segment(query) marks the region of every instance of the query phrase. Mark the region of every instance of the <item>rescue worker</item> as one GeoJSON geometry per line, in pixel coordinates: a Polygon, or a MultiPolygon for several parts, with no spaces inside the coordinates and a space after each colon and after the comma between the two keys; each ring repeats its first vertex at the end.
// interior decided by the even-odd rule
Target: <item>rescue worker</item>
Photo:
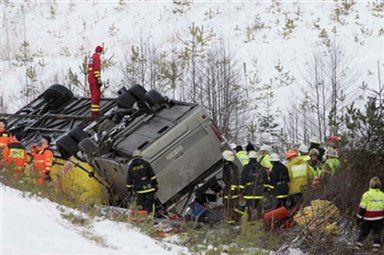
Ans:
{"type": "Polygon", "coordinates": [[[307,161],[303,160],[302,158],[298,156],[298,152],[294,149],[290,149],[285,155],[287,160],[289,161],[287,165],[290,180],[289,185],[289,193],[290,206],[294,206],[301,201],[302,195],[308,188],[312,181],[313,177],[312,169],[309,165],[307,161]]]}
{"type": "Polygon", "coordinates": [[[252,142],[248,142],[247,146],[246,147],[246,151],[248,155],[251,151],[255,151],[255,148],[253,144],[250,143],[252,142]]]}
{"type": "Polygon", "coordinates": [[[33,158],[33,170],[37,172],[38,177],[36,181],[37,184],[42,185],[47,181],[51,181],[51,173],[53,162],[53,153],[51,149],[50,148],[51,138],[48,136],[42,136],[41,140],[38,146],[34,145],[33,145],[31,149],[31,153],[33,158]]]}
{"type": "Polygon", "coordinates": [[[270,153],[271,149],[270,146],[263,144],[260,149],[260,156],[259,163],[268,171],[270,171],[272,169],[272,165],[270,161],[270,153]]]}
{"type": "Polygon", "coordinates": [[[313,170],[313,176],[316,177],[321,176],[322,174],[322,164],[319,160],[318,155],[319,157],[319,151],[316,149],[311,149],[308,154],[310,158],[309,163],[313,170]]]}
{"type": "Polygon", "coordinates": [[[88,60],[88,81],[90,89],[91,99],[91,112],[92,116],[99,116],[100,114],[101,89],[102,84],[101,75],[102,64],[100,56],[104,49],[100,46],[96,46],[95,52],[88,60]]]}
{"type": "Polygon", "coordinates": [[[243,198],[246,202],[246,206],[248,214],[248,220],[253,220],[257,218],[260,213],[258,210],[259,206],[259,202],[263,199],[263,195],[264,185],[269,182],[267,174],[264,169],[257,160],[257,153],[254,151],[250,151],[248,157],[249,155],[249,162],[244,168],[241,175],[241,186],[240,186],[243,190],[243,198]]]}
{"type": "Polygon", "coordinates": [[[338,160],[338,155],[336,150],[332,148],[328,148],[325,154],[326,158],[326,160],[323,166],[322,175],[323,181],[326,182],[330,179],[329,178],[333,176],[337,171],[340,167],[341,163],[339,159],[338,160]]]}
{"type": "Polygon", "coordinates": [[[246,151],[244,151],[242,146],[240,145],[239,144],[236,148],[236,155],[239,159],[244,167],[246,165],[249,163],[249,158],[246,151]]]}
{"type": "Polygon", "coordinates": [[[7,121],[4,119],[0,119],[0,158],[2,157],[3,151],[8,144],[12,140],[12,136],[10,132],[7,131],[7,121]]]}
{"type": "Polygon", "coordinates": [[[143,156],[141,150],[135,150],[133,153],[133,158],[129,166],[127,176],[127,187],[129,190],[129,192],[134,191],[137,196],[137,205],[149,213],[155,212],[154,211],[155,193],[158,189],[158,185],[157,178],[153,169],[150,163],[142,158],[143,156]]]}
{"type": "Polygon", "coordinates": [[[302,143],[299,147],[299,150],[298,148],[301,158],[302,156],[303,160],[309,161],[310,160],[310,156],[307,154],[309,154],[309,150],[308,146],[307,146],[303,144],[302,143]]]}
{"type": "Polygon", "coordinates": [[[239,170],[237,166],[233,162],[235,159],[235,154],[231,151],[227,150],[222,153],[224,162],[223,173],[223,181],[225,185],[223,192],[224,212],[224,216],[229,224],[231,224],[239,221],[242,211],[239,210],[239,192],[240,194],[239,185],[239,170]]]}
{"type": "Polygon", "coordinates": [[[360,228],[360,229],[356,244],[356,249],[362,248],[363,244],[362,242],[366,239],[371,231],[373,235],[374,241],[372,252],[378,252],[382,242],[382,235],[384,216],[384,194],[381,190],[381,180],[377,177],[373,177],[370,181],[369,186],[369,190],[363,194],[359,207],[357,216],[358,218],[357,222],[360,228]]]}
{"type": "Polygon", "coordinates": [[[5,147],[3,155],[3,158],[5,162],[6,166],[11,167],[13,168],[11,169],[15,175],[15,177],[19,178],[22,173],[24,173],[24,169],[27,163],[27,153],[25,147],[21,144],[22,138],[23,137],[21,133],[16,133],[12,138],[11,142],[5,147]]]}
{"type": "Polygon", "coordinates": [[[311,137],[309,141],[310,141],[310,149],[309,147],[310,151],[312,149],[317,149],[319,152],[319,154],[318,158],[320,162],[323,162],[323,158],[325,151],[325,149],[320,146],[321,143],[319,138],[314,136],[315,137],[311,137]]]}
{"type": "Polygon", "coordinates": [[[281,163],[280,158],[276,153],[272,153],[270,157],[271,162],[273,166],[272,168],[270,182],[271,186],[273,186],[275,193],[276,198],[277,200],[277,204],[276,208],[286,206],[287,199],[288,197],[289,186],[290,179],[287,167],[283,164],[281,163]]]}
{"type": "Polygon", "coordinates": [[[340,145],[341,137],[335,135],[331,135],[328,139],[328,146],[336,150],[338,154],[339,156],[340,154],[340,145]]]}

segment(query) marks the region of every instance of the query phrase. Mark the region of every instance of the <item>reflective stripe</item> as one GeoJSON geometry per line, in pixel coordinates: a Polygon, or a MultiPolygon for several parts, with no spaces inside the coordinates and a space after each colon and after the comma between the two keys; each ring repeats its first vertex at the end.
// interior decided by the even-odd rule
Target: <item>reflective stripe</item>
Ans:
{"type": "Polygon", "coordinates": [[[126,187],[130,188],[134,186],[132,185],[126,185],[126,187]]]}
{"type": "Polygon", "coordinates": [[[151,180],[157,179],[157,176],[153,176],[152,178],[151,176],[151,180]]]}
{"type": "Polygon", "coordinates": [[[253,182],[249,182],[244,185],[247,186],[253,185],[253,182]]]}
{"type": "Polygon", "coordinates": [[[240,209],[235,208],[234,211],[242,215],[245,215],[245,212],[240,210],[240,209]]]}
{"type": "Polygon", "coordinates": [[[250,196],[246,195],[242,197],[245,199],[263,199],[263,196],[250,196]]]}
{"type": "Polygon", "coordinates": [[[242,185],[239,185],[240,190],[241,189],[244,189],[246,187],[242,185]]]}
{"type": "Polygon", "coordinates": [[[364,220],[368,221],[372,221],[384,219],[384,216],[380,216],[378,217],[363,217],[364,220]]]}
{"type": "Polygon", "coordinates": [[[151,188],[151,189],[142,190],[140,191],[135,191],[139,194],[142,194],[151,192],[155,191],[155,188],[151,188]]]}
{"type": "Polygon", "coordinates": [[[289,196],[287,195],[279,195],[275,197],[278,199],[281,198],[286,198],[289,196]]]}
{"type": "Polygon", "coordinates": [[[292,178],[302,177],[303,176],[307,176],[307,165],[305,164],[302,164],[298,165],[293,165],[291,168],[292,174],[292,178]]]}
{"type": "Polygon", "coordinates": [[[230,224],[231,224],[236,222],[233,220],[228,220],[227,223],[230,224]]]}
{"type": "Polygon", "coordinates": [[[42,163],[46,161],[43,160],[34,160],[35,163],[42,163]]]}
{"type": "Polygon", "coordinates": [[[239,198],[239,195],[227,196],[225,194],[224,198],[227,199],[232,199],[239,198]]]}
{"type": "Polygon", "coordinates": [[[262,185],[267,188],[274,189],[274,186],[267,184],[262,185]]]}

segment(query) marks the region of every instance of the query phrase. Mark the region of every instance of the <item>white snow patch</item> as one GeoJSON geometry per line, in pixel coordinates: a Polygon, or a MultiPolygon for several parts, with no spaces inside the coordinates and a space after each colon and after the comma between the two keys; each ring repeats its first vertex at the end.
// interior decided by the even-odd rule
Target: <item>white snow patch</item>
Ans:
{"type": "Polygon", "coordinates": [[[76,214],[81,214],[80,212],[60,206],[46,199],[24,197],[22,192],[0,185],[1,199],[1,241],[0,254],[9,255],[33,255],[68,254],[85,255],[90,254],[94,255],[131,254],[184,254],[188,253],[187,249],[184,249],[171,244],[166,244],[160,241],[155,240],[143,234],[132,228],[127,224],[100,219],[92,221],[87,227],[75,226],[61,217],[61,210],[63,209],[67,212],[72,212],[76,214]],[[95,242],[81,235],[85,231],[102,238],[108,247],[103,247],[95,242]]]}

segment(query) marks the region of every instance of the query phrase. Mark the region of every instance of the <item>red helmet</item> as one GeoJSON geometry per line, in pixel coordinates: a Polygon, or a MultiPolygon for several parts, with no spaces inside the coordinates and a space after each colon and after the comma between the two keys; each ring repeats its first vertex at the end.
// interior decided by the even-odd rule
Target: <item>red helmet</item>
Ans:
{"type": "Polygon", "coordinates": [[[333,135],[329,137],[328,141],[331,142],[336,142],[341,140],[341,137],[334,135],[333,135]]]}
{"type": "Polygon", "coordinates": [[[101,47],[100,45],[96,47],[95,51],[96,53],[100,53],[104,51],[103,50],[102,45],[101,47]]]}

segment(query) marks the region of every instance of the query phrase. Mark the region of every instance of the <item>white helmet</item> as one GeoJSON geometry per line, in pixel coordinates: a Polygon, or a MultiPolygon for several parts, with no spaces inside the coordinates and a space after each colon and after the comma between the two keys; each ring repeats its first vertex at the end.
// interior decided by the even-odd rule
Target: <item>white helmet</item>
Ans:
{"type": "Polygon", "coordinates": [[[235,156],[234,152],[229,150],[225,150],[222,154],[224,159],[227,161],[231,161],[231,162],[235,160],[235,156]]]}
{"type": "Polygon", "coordinates": [[[248,155],[249,158],[255,158],[253,159],[257,158],[258,155],[257,154],[255,151],[250,151],[248,155]]]}
{"type": "Polygon", "coordinates": [[[270,161],[273,162],[279,162],[280,160],[280,158],[278,154],[274,153],[273,152],[270,156],[270,161]]]}
{"type": "Polygon", "coordinates": [[[266,151],[270,152],[271,151],[271,147],[269,145],[263,144],[260,149],[260,151],[266,151]]]}
{"type": "Polygon", "coordinates": [[[235,143],[231,143],[230,146],[232,150],[235,150],[237,145],[235,143]]]}
{"type": "Polygon", "coordinates": [[[325,154],[326,156],[331,157],[338,158],[338,154],[336,150],[334,148],[330,147],[326,150],[325,154]]]}
{"type": "Polygon", "coordinates": [[[309,143],[320,144],[321,143],[319,138],[315,136],[314,136],[312,137],[311,137],[309,141],[311,142],[309,143]]]}
{"type": "Polygon", "coordinates": [[[302,153],[307,154],[309,153],[309,149],[308,146],[304,145],[306,144],[302,144],[300,145],[298,150],[302,153]]]}

